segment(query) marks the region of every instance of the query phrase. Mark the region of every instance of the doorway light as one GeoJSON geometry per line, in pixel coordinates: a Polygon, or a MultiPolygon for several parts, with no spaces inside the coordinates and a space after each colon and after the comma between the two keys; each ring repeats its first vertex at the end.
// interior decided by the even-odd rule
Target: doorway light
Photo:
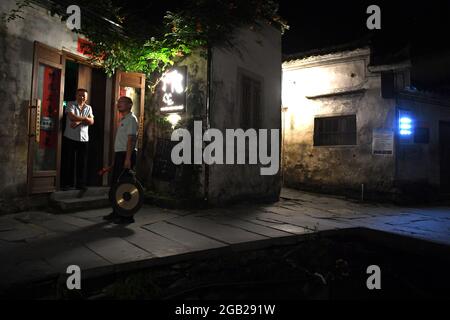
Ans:
{"type": "Polygon", "coordinates": [[[181,119],[181,116],[179,114],[173,113],[166,117],[166,120],[170,122],[172,126],[172,129],[174,129],[177,124],[178,124],[181,119]]]}

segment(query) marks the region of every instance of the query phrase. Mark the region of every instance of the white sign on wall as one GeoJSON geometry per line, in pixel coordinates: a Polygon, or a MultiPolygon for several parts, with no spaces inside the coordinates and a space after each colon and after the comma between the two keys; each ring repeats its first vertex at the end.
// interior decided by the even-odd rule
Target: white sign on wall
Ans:
{"type": "Polygon", "coordinates": [[[389,129],[374,129],[373,131],[372,150],[374,155],[381,155],[392,156],[394,148],[394,131],[389,129]]]}
{"type": "Polygon", "coordinates": [[[169,71],[162,77],[160,86],[162,93],[162,98],[160,111],[163,113],[175,113],[182,112],[186,111],[186,89],[187,67],[187,66],[174,68],[169,71]]]}

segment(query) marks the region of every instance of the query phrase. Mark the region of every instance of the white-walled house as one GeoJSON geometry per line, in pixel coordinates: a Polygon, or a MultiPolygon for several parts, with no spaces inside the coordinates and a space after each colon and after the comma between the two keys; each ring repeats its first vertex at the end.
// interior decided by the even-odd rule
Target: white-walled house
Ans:
{"type": "Polygon", "coordinates": [[[411,61],[406,61],[374,66],[370,47],[356,48],[313,55],[301,55],[286,59],[283,64],[282,118],[283,122],[283,177],[284,185],[291,187],[337,194],[342,194],[365,199],[400,199],[404,196],[422,200],[435,199],[450,192],[450,176],[448,166],[450,162],[450,103],[449,99],[410,89],[411,61]]]}

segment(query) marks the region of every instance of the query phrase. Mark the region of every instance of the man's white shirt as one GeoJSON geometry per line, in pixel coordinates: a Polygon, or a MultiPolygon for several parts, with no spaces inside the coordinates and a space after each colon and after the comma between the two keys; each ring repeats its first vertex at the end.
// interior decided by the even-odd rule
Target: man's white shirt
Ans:
{"type": "MultiPolygon", "coordinates": [[[[115,138],[114,151],[117,152],[126,152],[127,148],[128,136],[132,135],[133,136],[138,136],[138,121],[136,116],[131,112],[123,117],[120,122],[117,130],[115,138]]],[[[134,149],[137,150],[137,147],[134,149]]]]}
{"type": "MultiPolygon", "coordinates": [[[[89,126],[81,123],[81,124],[74,128],[71,127],[72,122],[66,114],[66,125],[64,136],[72,140],[82,142],[89,142],[89,126]]],[[[82,110],[81,109],[76,101],[68,102],[65,112],[67,115],[70,112],[79,117],[87,117],[94,118],[93,114],[92,107],[86,104],[82,110]]]]}

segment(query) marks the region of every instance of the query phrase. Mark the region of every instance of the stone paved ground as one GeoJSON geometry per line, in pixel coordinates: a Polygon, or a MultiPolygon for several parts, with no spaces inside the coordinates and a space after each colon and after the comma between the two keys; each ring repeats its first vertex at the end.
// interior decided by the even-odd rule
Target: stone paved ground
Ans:
{"type": "Polygon", "coordinates": [[[84,270],[118,270],[119,266],[135,264],[202,252],[212,252],[216,249],[233,248],[249,248],[277,243],[317,231],[359,227],[369,228],[450,245],[450,207],[399,207],[391,205],[362,204],[332,197],[284,189],[280,200],[277,204],[265,205],[243,204],[225,208],[191,211],[163,209],[146,205],[136,216],[136,223],[126,226],[116,226],[103,221],[102,216],[108,213],[109,208],[64,215],[56,215],[44,212],[26,212],[0,217],[0,288],[19,282],[39,279],[59,273],[64,273],[69,265],[78,265],[84,270]]]}

